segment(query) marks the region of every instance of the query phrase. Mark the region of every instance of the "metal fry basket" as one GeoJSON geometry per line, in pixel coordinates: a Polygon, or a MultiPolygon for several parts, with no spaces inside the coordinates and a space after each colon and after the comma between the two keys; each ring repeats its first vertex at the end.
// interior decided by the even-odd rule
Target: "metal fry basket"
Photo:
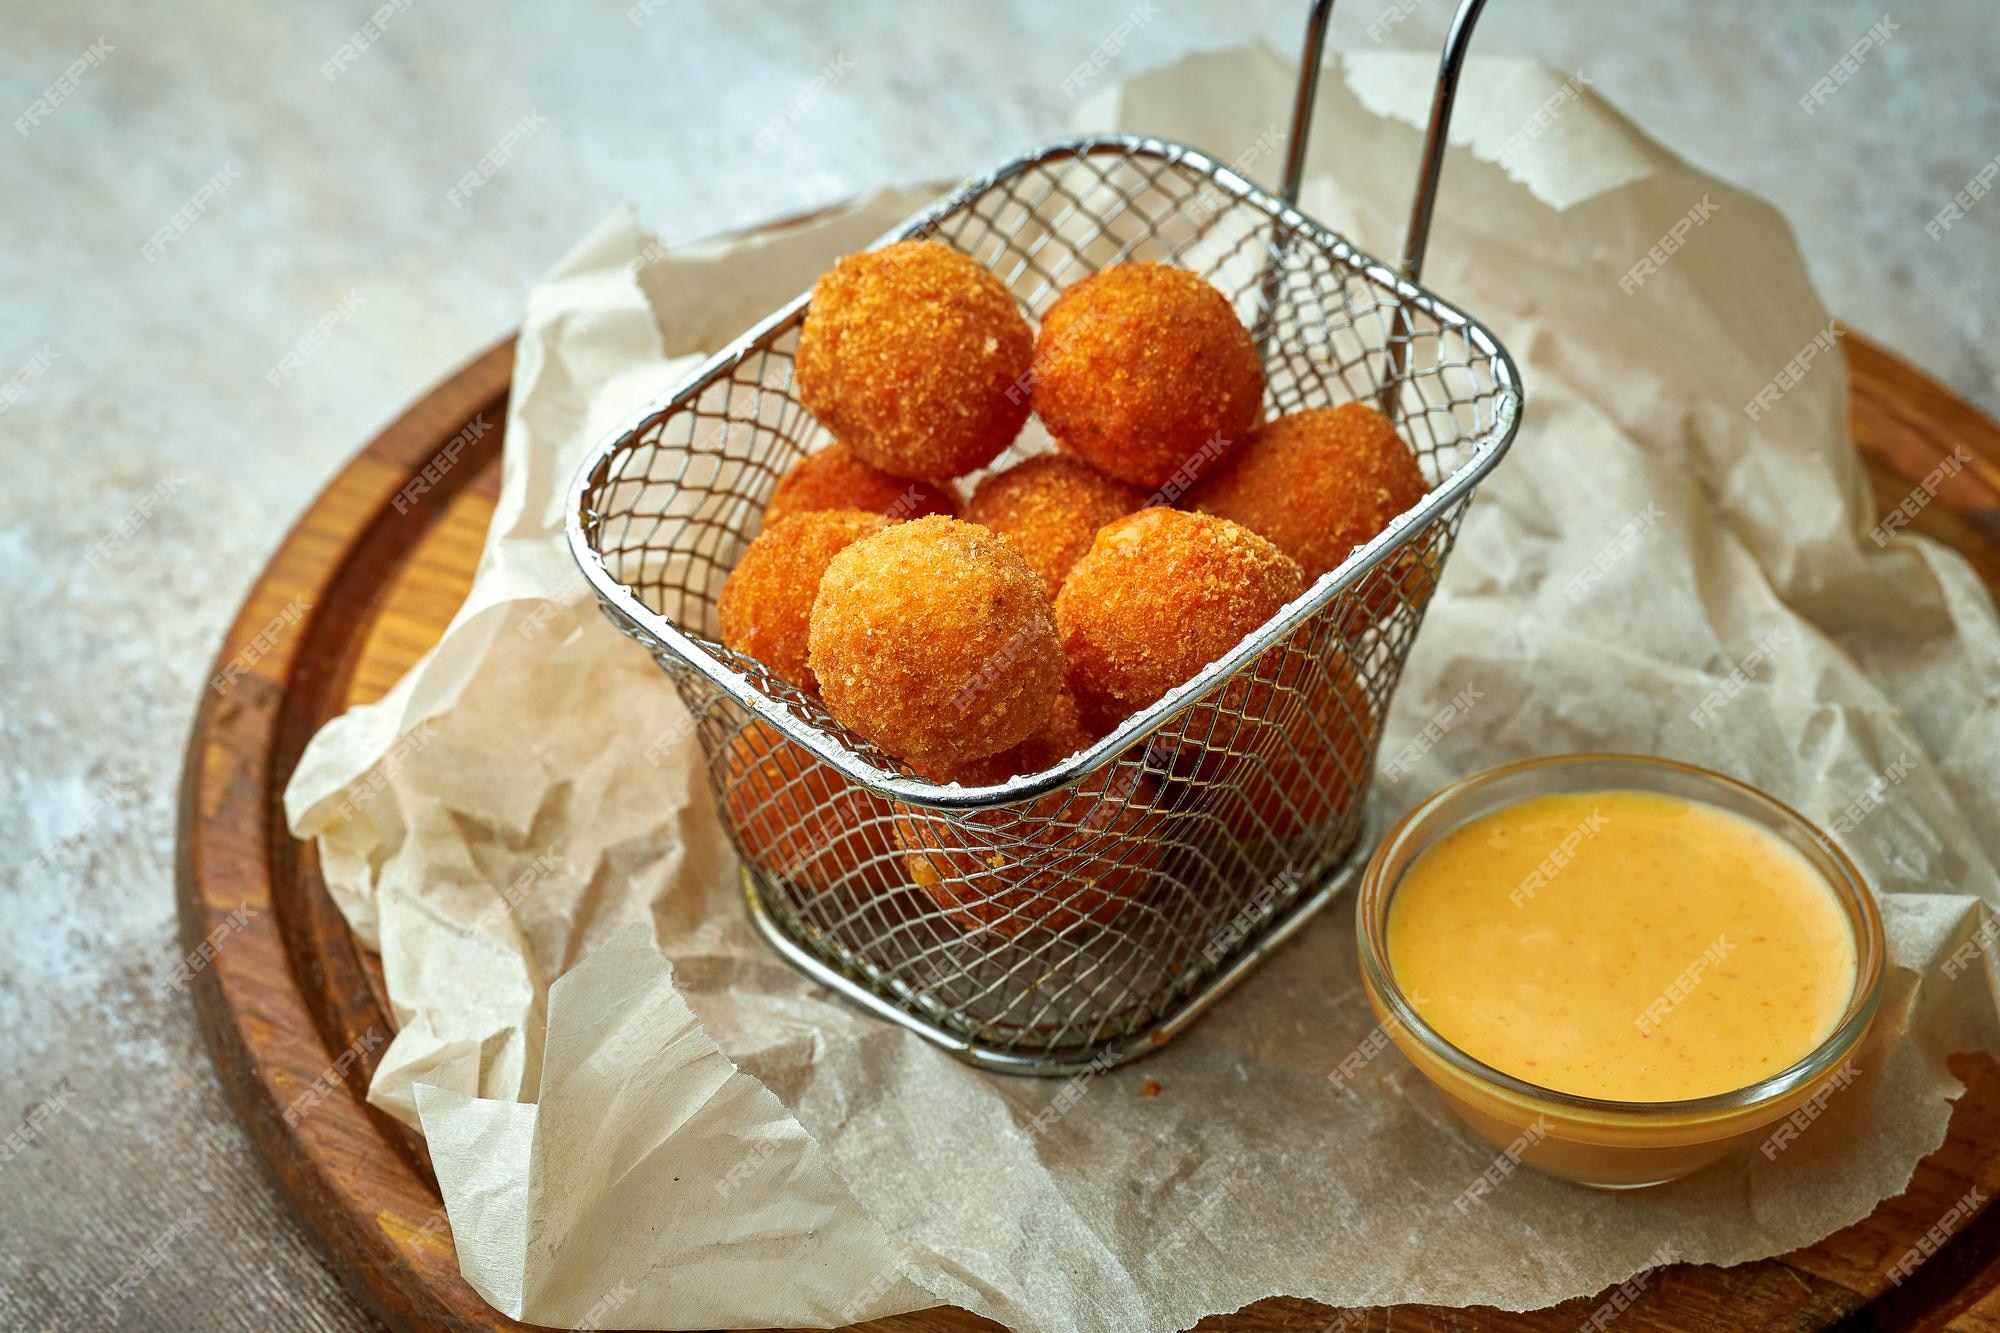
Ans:
{"type": "MultiPolygon", "coordinates": [[[[1045,1075],[1113,1065],[1162,1045],[1346,884],[1367,853],[1366,807],[1382,719],[1473,488],[1511,443],[1521,403],[1516,371],[1496,339],[1465,313],[1416,284],[1457,74],[1481,0],[1465,0],[1446,46],[1402,268],[1376,261],[1294,208],[1330,0],[1312,6],[1282,198],[1197,151],[1157,139],[1116,134],[1059,141],[968,182],[881,239],[932,236],[973,256],[1003,280],[1034,321],[1067,285],[1116,262],[1153,259],[1194,269],[1231,297],[1265,354],[1270,414],[1368,400],[1392,415],[1432,484],[1425,498],[1237,649],[1085,751],[1044,772],[986,789],[933,785],[844,728],[815,700],[717,641],[715,601],[785,469],[830,438],[797,399],[791,365],[809,297],[800,295],[717,355],[687,383],[606,439],[580,469],[566,526],[573,552],[609,619],[654,654],[677,686],[699,730],[718,810],[741,857],[747,906],[757,927],[786,959],[853,1001],[985,1067],[1045,1075]]],[[[1051,446],[1033,422],[995,468],[1051,446]]],[[[1212,459],[1196,456],[1156,499],[1170,504],[1212,459]]]]}

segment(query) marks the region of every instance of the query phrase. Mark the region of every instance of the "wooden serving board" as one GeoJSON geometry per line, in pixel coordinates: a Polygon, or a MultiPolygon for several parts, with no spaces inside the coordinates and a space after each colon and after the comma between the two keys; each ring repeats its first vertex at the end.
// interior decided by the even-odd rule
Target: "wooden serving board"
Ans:
{"type": "MultiPolygon", "coordinates": [[[[380,696],[438,639],[470,583],[497,492],[512,342],[488,351],[409,410],[330,482],[258,577],[216,660],[218,673],[275,621],[283,628],[226,693],[205,689],[183,773],[177,872],[182,941],[191,950],[244,904],[255,912],[192,983],[200,1021],[224,1085],[277,1182],[358,1296],[394,1329],[513,1328],[462,1280],[422,1140],[364,1103],[365,1090],[393,1024],[377,960],[354,942],[323,887],[314,851],[287,835],[281,794],[306,741],[331,716],[380,696]],[[491,426],[403,513],[391,502],[479,415],[491,426]],[[361,1052],[302,1117],[285,1115],[348,1050],[361,1052]],[[286,610],[297,598],[312,608],[301,620],[286,610]]],[[[1617,1329],[1871,1327],[2000,1331],[2000,1208],[1985,1209],[1899,1287],[1886,1272],[1971,1187],[2000,1194],[2000,1067],[1983,1055],[1953,1062],[1970,1089],[1955,1108],[1948,1142],[1920,1165],[1908,1190],[1862,1221],[1801,1252],[1728,1269],[1683,1265],[1652,1276],[1617,1329]]],[[[1910,525],[1966,554],[1991,588],[2000,588],[2000,428],[1940,385],[1859,336],[1847,337],[1854,431],[1885,513],[1958,445],[1976,458],[1910,525]]],[[[1200,1327],[1233,1330],[1578,1328],[1605,1298],[1601,1295],[1518,1316],[1487,1309],[1403,1307],[1356,1312],[1344,1321],[1311,1302],[1272,1298],[1200,1327]]],[[[956,1331],[996,1326],[959,1310],[935,1310],[876,1322],[872,1330],[956,1331]]]]}

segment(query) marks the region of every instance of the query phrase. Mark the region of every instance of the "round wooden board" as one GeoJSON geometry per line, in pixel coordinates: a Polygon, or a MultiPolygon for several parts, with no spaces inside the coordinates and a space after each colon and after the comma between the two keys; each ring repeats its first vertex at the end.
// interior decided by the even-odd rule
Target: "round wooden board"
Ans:
{"type": "MultiPolygon", "coordinates": [[[[192,985],[198,1014],[224,1085],[278,1183],[361,1299],[395,1329],[513,1328],[462,1280],[427,1156],[418,1136],[365,1104],[364,1092],[393,1023],[376,958],[355,943],[323,887],[314,851],[286,833],[281,794],[306,741],[322,723],[354,704],[380,697],[440,635],[470,584],[497,491],[513,345],[505,342],[474,361],[369,444],[316,499],[256,581],[216,660],[249,665],[227,690],[205,690],[183,776],[177,880],[183,943],[191,950],[245,905],[256,914],[231,933],[192,985]],[[480,415],[491,427],[436,476],[442,446],[480,415]],[[431,487],[400,511],[392,501],[429,466],[431,487]],[[359,1051],[341,1076],[326,1077],[346,1051],[359,1051]]],[[[1920,1165],[1907,1191],[1815,1247],[1730,1269],[1682,1265],[1653,1276],[1617,1322],[1618,1329],[1872,1327],[2000,1331],[2000,1209],[1985,1209],[1899,1287],[1886,1272],[1970,1187],[2000,1192],[2000,1065],[1981,1055],[1953,1061],[1969,1090],[1955,1108],[1948,1142],[1920,1165]]],[[[1966,554],[1991,588],[2000,588],[2000,428],[1935,382],[1858,336],[1847,337],[1854,427],[1884,512],[1960,445],[1976,459],[1910,525],[1966,554]]],[[[1344,1321],[1310,1302],[1274,1298],[1200,1325],[1207,1330],[1576,1328],[1600,1305],[1603,1295],[1524,1314],[1422,1307],[1365,1310],[1344,1321]]],[[[947,1308],[877,1322],[871,1329],[940,1331],[995,1327],[965,1312],[947,1308]]]]}

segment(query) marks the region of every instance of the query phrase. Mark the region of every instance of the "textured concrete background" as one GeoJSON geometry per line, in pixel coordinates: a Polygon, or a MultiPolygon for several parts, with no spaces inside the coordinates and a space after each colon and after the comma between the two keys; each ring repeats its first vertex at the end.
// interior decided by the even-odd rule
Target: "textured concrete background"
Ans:
{"type": "MultiPolygon", "coordinates": [[[[0,1150],[0,1327],[355,1328],[369,1325],[265,1182],[219,1091],[184,996],[161,991],[173,950],[172,821],[181,748],[216,642],[253,573],[327,476],[407,402],[510,328],[529,284],[588,228],[627,199],[671,242],[827,202],[879,182],[959,175],[1060,131],[1072,105],[1062,80],[1138,2],[660,5],[634,25],[627,0],[565,5],[407,0],[368,50],[331,81],[321,70],[376,7],[371,0],[286,7],[204,0],[174,5],[0,3],[0,111],[21,124],[0,133],[0,1056],[0,1137],[23,1126],[26,1148],[0,1150]],[[457,207],[446,195],[510,129],[539,116],[502,171],[457,207]],[[97,1295],[138,1260],[137,1291],[113,1313],[97,1295]],[[79,58],[85,70],[45,117],[30,109],[79,58]],[[213,180],[212,196],[183,229],[175,214],[213,180]],[[790,105],[799,112],[760,148],[766,126],[790,105]],[[830,65],[840,73],[814,97],[801,95],[830,65]]],[[[1999,411],[2000,199],[1933,239],[1924,226],[2000,148],[2000,36],[1989,0],[1933,0],[1911,13],[1812,116],[1796,103],[1883,15],[1879,0],[1753,5],[1505,0],[1490,7],[1478,46],[1584,69],[1598,92],[1691,161],[1771,197],[1790,215],[1829,306],[1989,409],[1999,411]]],[[[1155,0],[1104,76],[1260,35],[1290,50],[1302,8],[1291,0],[1155,0]]],[[[1434,47],[1450,0],[1398,0],[1389,45],[1434,47]]],[[[1369,47],[1380,0],[1347,0],[1333,42],[1369,47]]]]}

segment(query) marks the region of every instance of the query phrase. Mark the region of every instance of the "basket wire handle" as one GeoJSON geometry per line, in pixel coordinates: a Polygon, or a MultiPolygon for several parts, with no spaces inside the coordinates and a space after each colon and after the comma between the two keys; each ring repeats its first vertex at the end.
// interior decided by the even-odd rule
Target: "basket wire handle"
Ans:
{"type": "MultiPolygon", "coordinates": [[[[1443,48],[1418,170],[1399,272],[1407,281],[1417,282],[1425,257],[1447,143],[1449,124],[1466,53],[1486,0],[1460,0],[1443,48]]],[[[1281,192],[1287,203],[1296,208],[1303,181],[1312,116],[1316,99],[1333,0],[1313,0],[1309,7],[1281,192]]],[[[1381,392],[1383,411],[1393,418],[1408,358],[1410,329],[1407,310],[1398,306],[1388,341],[1389,361],[1381,392]]],[[[1270,309],[1276,294],[1278,255],[1265,280],[1266,310],[1270,309]]]]}
{"type": "MultiPolygon", "coordinates": [[[[1486,0],[1462,0],[1454,15],[1441,56],[1399,272],[1410,281],[1418,280],[1426,251],[1447,142],[1449,124],[1466,53],[1486,0]]],[[[1333,0],[1311,0],[1303,45],[1281,193],[1288,204],[1296,207],[1303,182],[1309,138],[1333,0]]]]}

